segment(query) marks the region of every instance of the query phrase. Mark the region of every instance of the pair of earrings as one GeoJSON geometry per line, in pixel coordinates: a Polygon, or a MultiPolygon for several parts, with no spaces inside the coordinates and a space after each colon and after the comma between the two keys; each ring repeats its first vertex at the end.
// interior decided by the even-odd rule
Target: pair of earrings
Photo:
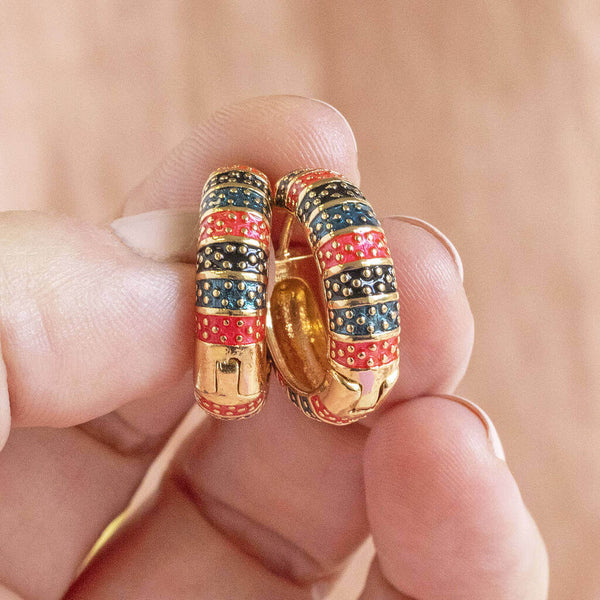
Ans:
{"type": "Polygon", "coordinates": [[[398,378],[399,308],[393,263],[381,225],[360,190],[337,173],[323,169],[296,170],[280,179],[273,192],[265,174],[244,165],[213,171],[204,187],[200,208],[197,263],[195,393],[198,404],[211,415],[223,419],[247,418],[259,411],[264,401],[271,360],[293,403],[310,418],[343,426],[367,415],[375,409],[398,378]],[[274,270],[268,262],[272,236],[272,214],[276,211],[285,216],[279,230],[273,232],[276,243],[274,270]]]}

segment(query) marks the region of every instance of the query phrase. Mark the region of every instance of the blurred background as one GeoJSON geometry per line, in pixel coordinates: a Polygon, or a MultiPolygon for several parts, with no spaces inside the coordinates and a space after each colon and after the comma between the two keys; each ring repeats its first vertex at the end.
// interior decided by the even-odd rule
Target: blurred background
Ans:
{"type": "MultiPolygon", "coordinates": [[[[51,1],[2,0],[0,14],[0,208],[57,210],[103,224],[119,216],[124,195],[195,125],[224,104],[257,95],[298,94],[323,99],[341,110],[356,132],[363,189],[381,214],[409,214],[430,220],[453,239],[464,261],[466,287],[476,319],[476,341],[471,367],[459,391],[486,408],[497,425],[513,472],[548,544],[551,563],[551,600],[598,600],[600,596],[600,336],[598,264],[600,257],[600,3],[568,0],[433,0],[429,2],[336,0],[306,2],[273,0],[222,1],[51,1]]],[[[356,596],[367,564],[361,556],[333,596],[345,600],[356,596]]]]}

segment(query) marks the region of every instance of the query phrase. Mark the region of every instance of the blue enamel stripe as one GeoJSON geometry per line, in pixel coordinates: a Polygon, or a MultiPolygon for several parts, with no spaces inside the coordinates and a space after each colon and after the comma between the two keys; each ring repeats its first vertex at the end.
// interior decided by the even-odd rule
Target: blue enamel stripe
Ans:
{"type": "Polygon", "coordinates": [[[363,305],[345,309],[330,309],[329,314],[331,331],[337,334],[351,337],[372,336],[389,332],[399,327],[398,308],[397,300],[369,305],[363,305]]]}
{"type": "Polygon", "coordinates": [[[369,226],[380,227],[380,224],[374,213],[373,209],[367,204],[363,202],[354,200],[347,200],[319,212],[308,225],[314,240],[318,241],[326,235],[351,226],[369,226]]]}
{"type": "Polygon", "coordinates": [[[196,306],[208,308],[235,310],[258,310],[265,307],[265,284],[260,282],[229,279],[218,279],[200,280],[196,282],[197,288],[196,306]]]}
{"type": "Polygon", "coordinates": [[[213,209],[225,209],[235,207],[255,210],[270,218],[271,208],[268,198],[261,192],[248,188],[232,186],[209,191],[204,197],[200,209],[202,212],[213,209]]]}

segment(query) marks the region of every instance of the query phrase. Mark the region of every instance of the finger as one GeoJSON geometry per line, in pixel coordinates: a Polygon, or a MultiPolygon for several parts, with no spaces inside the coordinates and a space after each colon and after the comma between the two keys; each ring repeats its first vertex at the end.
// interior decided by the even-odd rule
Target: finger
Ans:
{"type": "Polygon", "coordinates": [[[327,166],[358,182],[357,151],[355,138],[346,120],[337,110],[326,103],[297,96],[266,96],[252,99],[225,107],[214,114],[170,154],[169,158],[148,178],[130,194],[124,207],[124,215],[157,209],[197,207],[203,186],[208,176],[214,169],[234,164],[248,164],[264,172],[274,182],[293,169],[327,166]]]}
{"type": "MultiPolygon", "coordinates": [[[[273,382],[266,407],[256,418],[240,423],[208,422],[178,455],[165,483],[165,494],[175,485],[183,493],[177,502],[192,503],[202,518],[271,572],[306,589],[316,582],[336,576],[349,556],[368,533],[363,482],[363,452],[368,429],[358,424],[342,428],[329,427],[306,419],[285,397],[277,382],[273,382]]],[[[408,223],[393,220],[389,225],[388,234],[397,269],[399,294],[405,294],[403,321],[405,329],[421,332],[407,337],[402,356],[414,357],[407,361],[406,382],[400,381],[397,388],[399,397],[414,390],[446,385],[455,380],[470,350],[471,317],[458,271],[451,257],[435,237],[408,223]],[[443,317],[433,317],[434,310],[420,305],[432,303],[443,317]],[[440,367],[430,358],[430,353],[440,356],[440,367]],[[447,339],[440,332],[439,327],[446,327],[447,339]],[[456,342],[457,331],[466,337],[456,342]],[[453,351],[460,355],[447,360],[453,351]]],[[[165,560],[176,540],[170,540],[169,525],[155,522],[164,518],[160,509],[149,507],[135,524],[149,535],[142,540],[125,532],[82,576],[72,597],[89,597],[91,586],[98,586],[97,597],[102,597],[103,586],[125,575],[127,569],[142,572],[157,586],[166,585],[162,573],[144,571],[144,563],[151,559],[165,560]]],[[[178,550],[192,562],[202,564],[202,544],[181,542],[178,550]]],[[[184,583],[191,588],[208,575],[190,569],[184,583]]],[[[186,524],[189,531],[197,526],[195,517],[186,524]]],[[[144,588],[137,588],[129,597],[136,597],[144,588]]]]}
{"type": "MultiPolygon", "coordinates": [[[[184,377],[191,367],[194,287],[193,266],[150,261],[129,250],[108,231],[37,213],[2,213],[0,307],[2,348],[8,371],[11,404],[16,425],[76,423],[120,406],[119,410],[78,428],[57,432],[42,429],[14,431],[0,458],[0,540],[0,581],[26,597],[60,598],[82,561],[105,525],[126,505],[163,437],[193,396],[191,378],[184,377]]],[[[340,171],[355,159],[344,154],[355,149],[339,142],[353,138],[344,119],[321,104],[297,99],[293,115],[296,126],[304,131],[303,152],[317,160],[322,146],[323,160],[340,171]],[[337,159],[328,140],[339,140],[337,159]]],[[[268,119],[268,101],[246,102],[242,121],[262,120],[260,155],[273,155],[282,169],[281,150],[287,143],[279,121],[268,119]]],[[[176,160],[169,159],[144,189],[160,189],[160,181],[169,180],[186,189],[185,177],[195,175],[197,158],[185,140],[176,160]]],[[[216,146],[220,130],[211,126],[192,136],[192,146],[216,146]]],[[[273,115],[281,117],[282,103],[274,98],[273,115]]],[[[136,205],[144,210],[144,201],[138,189],[136,205]]],[[[289,151],[290,165],[297,165],[289,151]]]]}
{"type": "Polygon", "coordinates": [[[138,256],[107,231],[70,219],[24,211],[0,213],[0,273],[0,333],[4,361],[7,371],[12,426],[68,426],[86,421],[142,396],[146,396],[176,383],[189,367],[192,355],[193,309],[188,300],[193,291],[193,266],[159,263],[138,256]]]}
{"type": "Polygon", "coordinates": [[[0,452],[3,448],[9,435],[10,427],[10,409],[7,376],[5,364],[2,355],[2,350],[1,339],[0,342],[0,452]]]}
{"type": "Polygon", "coordinates": [[[368,516],[376,549],[378,565],[363,596],[364,600],[381,597],[378,590],[387,590],[389,598],[396,598],[389,589],[397,590],[399,598],[409,597],[421,600],[448,600],[470,598],[485,600],[500,600],[518,598],[525,600],[543,600],[547,593],[547,558],[540,534],[524,504],[516,484],[505,462],[498,458],[480,419],[460,404],[436,397],[424,397],[394,406],[374,425],[366,446],[364,467],[368,516]],[[376,584],[379,568],[384,580],[376,584]]]}
{"type": "MultiPolygon", "coordinates": [[[[225,107],[212,115],[178,146],[152,174],[129,194],[116,230],[122,239],[131,239],[144,247],[144,255],[156,256],[155,239],[162,237],[172,256],[189,257],[191,249],[194,263],[197,233],[192,225],[197,221],[197,210],[205,182],[211,172],[217,168],[233,164],[248,164],[263,171],[272,182],[300,165],[308,167],[326,166],[358,181],[356,140],[348,122],[336,109],[323,102],[296,96],[270,96],[251,99],[225,107]],[[187,236],[188,242],[182,242],[179,236],[187,236]],[[183,212],[192,208],[191,214],[183,212]]],[[[149,400],[128,406],[128,419],[138,420],[142,418],[148,423],[161,423],[162,410],[149,400]]]]}

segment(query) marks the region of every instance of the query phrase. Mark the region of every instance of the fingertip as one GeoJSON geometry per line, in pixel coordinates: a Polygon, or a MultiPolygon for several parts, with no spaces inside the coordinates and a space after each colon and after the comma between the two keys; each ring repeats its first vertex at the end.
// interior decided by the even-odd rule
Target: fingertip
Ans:
{"type": "Polygon", "coordinates": [[[434,397],[424,397],[391,407],[375,424],[367,441],[364,466],[368,513],[381,567],[387,579],[406,594],[428,600],[462,598],[543,598],[543,544],[534,523],[524,505],[517,486],[505,463],[495,455],[486,431],[478,417],[461,404],[434,397]]]}
{"type": "Polygon", "coordinates": [[[401,324],[399,377],[388,403],[395,398],[409,398],[434,393],[448,393],[456,387],[466,371],[472,350],[474,334],[474,321],[459,271],[451,254],[445,245],[430,231],[393,217],[387,217],[383,223],[394,261],[399,299],[401,324]]]}
{"type": "Polygon", "coordinates": [[[274,182],[293,169],[324,167],[340,173],[357,184],[359,180],[355,137],[347,121],[338,110],[321,101],[298,96],[283,95],[253,98],[229,105],[215,112],[189,135],[143,183],[135,188],[124,206],[124,215],[166,208],[197,207],[204,183],[212,170],[233,164],[248,164],[263,171],[274,182]]]}

